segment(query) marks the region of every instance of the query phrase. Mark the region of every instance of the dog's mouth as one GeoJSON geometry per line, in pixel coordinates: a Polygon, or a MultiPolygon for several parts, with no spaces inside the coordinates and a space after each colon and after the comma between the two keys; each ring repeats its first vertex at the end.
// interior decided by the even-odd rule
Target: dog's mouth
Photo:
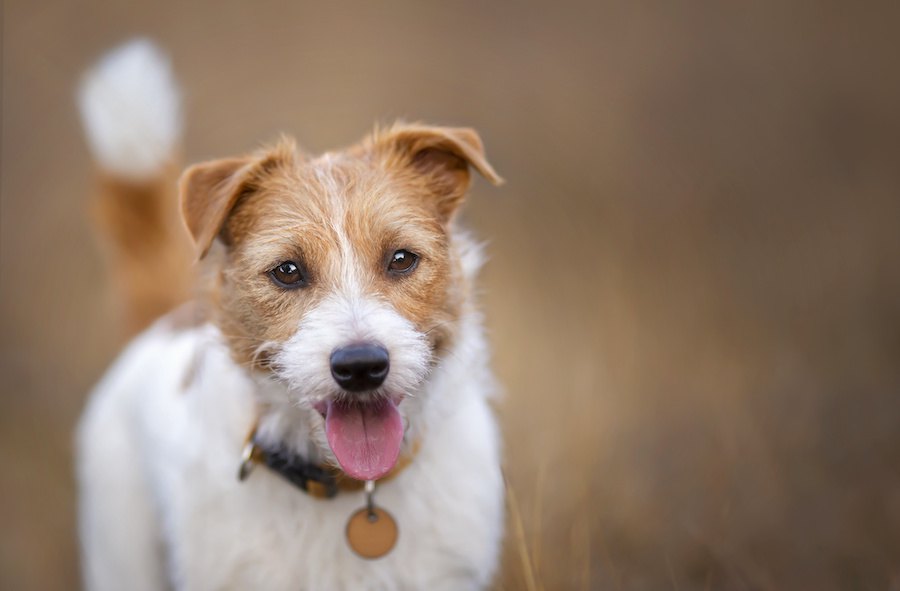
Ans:
{"type": "Polygon", "coordinates": [[[342,470],[349,476],[358,480],[376,480],[382,478],[392,470],[398,459],[404,435],[403,422],[396,403],[388,397],[368,401],[338,399],[325,401],[316,407],[324,417],[326,437],[333,453],[342,470]]]}

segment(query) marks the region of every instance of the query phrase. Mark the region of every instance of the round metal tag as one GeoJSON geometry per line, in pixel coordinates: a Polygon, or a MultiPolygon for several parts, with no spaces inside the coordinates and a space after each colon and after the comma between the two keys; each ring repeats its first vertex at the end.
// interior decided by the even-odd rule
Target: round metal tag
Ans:
{"type": "Polygon", "coordinates": [[[398,535],[398,529],[394,519],[386,510],[376,507],[372,509],[363,508],[354,513],[347,522],[346,535],[348,543],[352,550],[362,558],[371,559],[381,558],[390,552],[395,545],[398,535]]]}

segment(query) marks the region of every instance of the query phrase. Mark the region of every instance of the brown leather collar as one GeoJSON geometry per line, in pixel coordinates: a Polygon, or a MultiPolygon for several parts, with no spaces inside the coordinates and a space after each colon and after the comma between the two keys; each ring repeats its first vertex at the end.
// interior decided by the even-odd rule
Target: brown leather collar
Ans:
{"type": "MultiPolygon", "coordinates": [[[[240,481],[246,480],[254,466],[260,464],[266,466],[311,496],[322,499],[333,498],[341,491],[350,492],[362,490],[366,482],[351,478],[338,468],[329,464],[321,464],[310,461],[283,448],[266,446],[260,443],[256,437],[255,427],[246,442],[238,475],[240,481]]],[[[392,470],[378,481],[383,482],[393,479],[409,465],[419,450],[416,444],[410,453],[400,458],[392,470]]]]}

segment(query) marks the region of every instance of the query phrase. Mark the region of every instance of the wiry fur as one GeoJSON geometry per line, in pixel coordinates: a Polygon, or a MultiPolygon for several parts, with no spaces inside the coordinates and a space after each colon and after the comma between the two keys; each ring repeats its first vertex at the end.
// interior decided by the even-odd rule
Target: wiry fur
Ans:
{"type": "Polygon", "coordinates": [[[300,153],[290,141],[253,155],[199,164],[187,170],[181,182],[183,216],[201,258],[216,240],[224,247],[212,263],[216,282],[199,303],[209,321],[185,327],[172,316],[162,319],[130,345],[96,389],[79,428],[80,523],[85,582],[90,589],[439,589],[473,589],[488,586],[497,565],[503,518],[498,432],[487,401],[494,387],[471,285],[480,263],[480,249],[453,221],[468,189],[470,165],[495,182],[500,180],[485,159],[479,138],[472,130],[403,125],[379,131],[350,149],[313,158],[300,153]],[[259,438],[319,462],[337,463],[325,438],[321,402],[350,397],[395,399],[405,426],[404,453],[418,452],[408,468],[376,488],[376,502],[395,516],[401,534],[395,550],[379,561],[357,558],[343,537],[347,518],[364,504],[362,493],[344,493],[328,501],[308,496],[265,468],[257,468],[244,483],[236,475],[244,440],[257,420],[259,438]],[[390,352],[390,373],[378,390],[356,394],[342,391],[330,375],[329,356],[336,348],[359,342],[377,342],[390,352]],[[266,272],[286,259],[300,262],[309,280],[306,287],[289,291],[276,286],[266,272]],[[419,267],[403,276],[387,273],[389,255],[400,248],[418,253],[419,267]]]}

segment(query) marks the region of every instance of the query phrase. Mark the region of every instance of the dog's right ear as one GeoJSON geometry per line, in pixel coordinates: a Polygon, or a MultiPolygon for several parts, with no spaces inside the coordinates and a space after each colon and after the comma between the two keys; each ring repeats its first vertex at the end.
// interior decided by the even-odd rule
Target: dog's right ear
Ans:
{"type": "Polygon", "coordinates": [[[222,159],[196,164],[185,170],[180,179],[179,186],[182,216],[195,245],[198,261],[206,255],[215,239],[221,232],[229,215],[240,199],[256,190],[260,181],[268,173],[291,159],[294,149],[292,142],[283,141],[277,148],[261,155],[222,159]]]}
{"type": "Polygon", "coordinates": [[[194,242],[198,259],[202,259],[211,247],[213,241],[220,231],[229,213],[245,190],[244,179],[250,175],[253,162],[252,157],[223,159],[196,164],[190,167],[182,174],[179,184],[182,216],[194,242]]]}

